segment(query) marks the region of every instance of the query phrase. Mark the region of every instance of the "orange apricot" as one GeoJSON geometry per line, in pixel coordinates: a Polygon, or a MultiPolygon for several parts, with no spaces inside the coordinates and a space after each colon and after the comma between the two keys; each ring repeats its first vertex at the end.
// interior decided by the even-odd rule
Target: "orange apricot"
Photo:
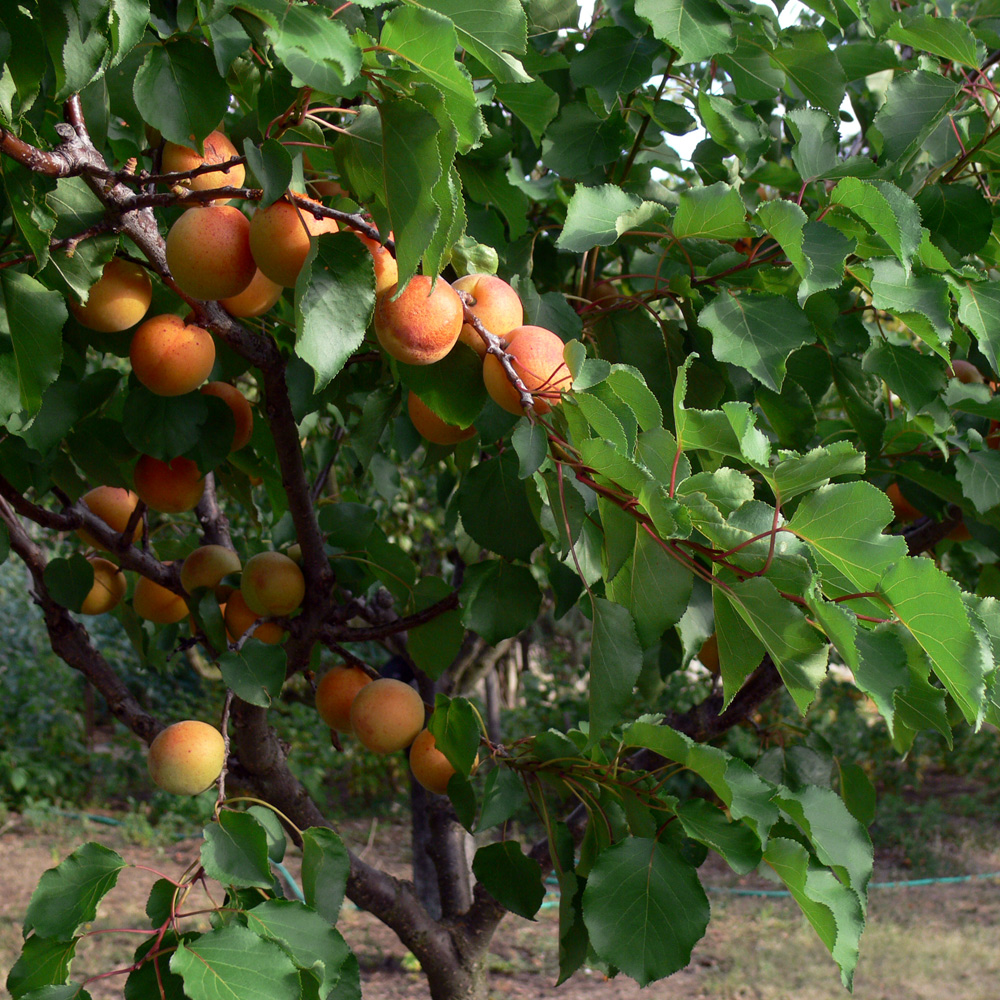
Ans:
{"type": "MultiPolygon", "coordinates": [[[[554,333],[538,326],[526,325],[515,328],[507,335],[508,345],[507,351],[512,357],[512,367],[533,397],[535,411],[540,414],[548,413],[552,407],[560,402],[560,392],[571,388],[572,376],[563,359],[564,342],[554,333]]],[[[519,393],[508,379],[499,360],[488,353],[484,360],[483,376],[487,391],[496,403],[509,412],[519,415],[523,414],[519,393]]]]}
{"type": "MultiPolygon", "coordinates": [[[[501,337],[505,337],[524,322],[522,303],[514,289],[506,282],[495,275],[474,273],[463,276],[452,283],[456,290],[466,292],[473,296],[475,302],[468,308],[482,323],[489,332],[501,337]]],[[[467,323],[462,328],[459,339],[475,350],[481,357],[485,357],[487,345],[471,325],[467,323]]]]}
{"type": "Polygon", "coordinates": [[[181,621],[190,613],[184,598],[173,591],[141,575],[136,584],[132,600],[134,612],[140,617],[158,624],[171,624],[181,621]]]}
{"type": "Polygon", "coordinates": [[[317,711],[324,722],[332,729],[339,732],[348,733],[353,732],[350,717],[351,706],[357,693],[373,681],[366,672],[359,667],[335,666],[324,675],[317,685],[315,699],[317,711]]]}
{"type": "Polygon", "coordinates": [[[256,614],[270,616],[286,616],[299,607],[305,595],[305,581],[302,571],[294,560],[281,552],[269,551],[256,554],[248,560],[243,570],[240,589],[248,607],[256,614]]]}
{"type": "Polygon", "coordinates": [[[449,780],[457,772],[443,753],[436,748],[435,738],[428,729],[422,729],[415,738],[409,750],[409,762],[414,778],[425,788],[432,793],[440,795],[446,794],[449,780]]]}
{"type": "Polygon", "coordinates": [[[463,428],[447,422],[440,417],[411,390],[407,399],[407,408],[410,419],[417,431],[427,440],[433,443],[443,445],[451,445],[472,437],[476,432],[474,427],[463,428]]]}
{"type": "MultiPolygon", "coordinates": [[[[239,640],[261,617],[250,609],[239,590],[235,590],[230,594],[225,606],[224,621],[227,632],[233,641],[239,640]]],[[[266,644],[278,644],[285,635],[285,631],[278,623],[266,622],[258,625],[252,636],[266,644]]]]}
{"type": "Polygon", "coordinates": [[[178,795],[195,795],[205,790],[217,780],[222,771],[225,759],[225,743],[223,737],[215,727],[196,720],[186,720],[167,727],[156,736],[148,750],[147,763],[150,776],[154,783],[166,791],[178,795]]]}
{"type": "Polygon", "coordinates": [[[255,213],[250,224],[250,246],[258,267],[273,281],[285,287],[293,287],[310,248],[311,237],[340,230],[335,220],[315,217],[310,211],[285,200],[281,200],[255,213]]]}
{"type": "Polygon", "coordinates": [[[94,582],[80,609],[81,614],[93,616],[105,613],[113,609],[124,597],[127,587],[127,582],[124,574],[119,567],[109,560],[99,557],[93,557],[88,560],[93,568],[94,582]]]}
{"type": "MultiPolygon", "coordinates": [[[[230,140],[219,130],[210,133],[203,141],[204,157],[200,156],[195,149],[170,142],[165,142],[162,153],[161,164],[163,173],[187,172],[206,165],[222,164],[240,155],[230,140]]],[[[233,164],[228,167],[204,172],[181,182],[195,192],[224,186],[239,187],[243,185],[246,173],[244,164],[233,164]]],[[[214,204],[220,204],[230,199],[221,196],[214,204]]]]}
{"type": "MultiPolygon", "coordinates": [[[[376,295],[380,295],[398,282],[398,266],[395,258],[384,245],[356,230],[351,231],[364,243],[369,250],[373,259],[376,283],[376,295]]],[[[389,237],[391,240],[393,236],[391,232],[389,237]]]]}
{"type": "Polygon", "coordinates": [[[215,381],[207,383],[201,387],[201,392],[219,398],[228,405],[233,414],[235,425],[233,441],[230,450],[237,451],[248,443],[252,434],[253,424],[253,414],[251,406],[239,389],[227,383],[215,381]]]}
{"type": "Polygon", "coordinates": [[[375,753],[388,754],[408,747],[424,726],[425,709],[419,694],[413,687],[396,679],[380,678],[357,691],[350,712],[350,722],[356,736],[365,747],[375,753]]]}
{"type": "Polygon", "coordinates": [[[194,299],[219,300],[236,296],[249,286],[257,270],[250,246],[250,222],[236,207],[223,205],[189,208],[171,227],[166,240],[166,260],[172,276],[182,291],[194,299]]]}
{"type": "Polygon", "coordinates": [[[273,281],[258,268],[248,286],[235,296],[219,299],[220,303],[232,316],[240,318],[250,318],[259,316],[269,311],[280,300],[283,290],[283,286],[273,281]]]}
{"type": "Polygon", "coordinates": [[[215,362],[215,344],[211,334],[197,325],[186,325],[181,318],[172,314],[165,314],[148,319],[140,325],[133,336],[130,348],[130,359],[134,373],[141,383],[154,393],[164,396],[182,395],[197,388],[209,374],[215,362]]]}
{"type": "Polygon", "coordinates": [[[903,495],[897,482],[892,482],[885,491],[891,502],[895,520],[901,522],[911,522],[922,516],[921,512],[903,495]]]}
{"type": "Polygon", "coordinates": [[[141,320],[149,308],[152,297],[152,283],[145,269],[138,265],[115,256],[104,266],[101,278],[91,287],[86,304],[81,305],[70,296],[69,307],[76,319],[84,326],[103,333],[121,332],[133,326],[141,320]]]}
{"type": "Polygon", "coordinates": [[[448,354],[458,339],[463,321],[463,305],[456,291],[442,278],[433,283],[431,277],[418,275],[413,277],[398,298],[394,298],[399,284],[394,283],[377,298],[374,316],[375,332],[383,348],[394,358],[410,365],[427,365],[439,360],[448,354]]]}
{"type": "Polygon", "coordinates": [[[720,659],[718,637],[715,632],[705,640],[698,654],[698,659],[705,668],[712,674],[720,674],[720,659]]]}
{"type": "MultiPolygon", "coordinates": [[[[139,501],[137,494],[123,488],[107,486],[100,486],[86,493],[81,499],[88,509],[116,532],[120,534],[124,532],[139,501]]],[[[103,550],[104,545],[82,527],[77,533],[84,543],[103,550]]],[[[136,523],[133,533],[133,542],[138,541],[142,532],[142,523],[141,518],[136,523]]]]}
{"type": "Polygon", "coordinates": [[[150,508],[163,513],[180,513],[196,508],[204,490],[204,477],[194,461],[181,457],[175,457],[168,463],[147,455],[141,455],[133,471],[136,493],[150,508]]]}

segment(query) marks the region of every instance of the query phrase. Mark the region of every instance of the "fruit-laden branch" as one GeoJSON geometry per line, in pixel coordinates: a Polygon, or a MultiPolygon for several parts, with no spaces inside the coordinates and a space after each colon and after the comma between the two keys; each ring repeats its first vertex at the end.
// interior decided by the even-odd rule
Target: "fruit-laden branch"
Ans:
{"type": "Polygon", "coordinates": [[[358,642],[382,639],[430,622],[444,613],[458,607],[458,592],[454,591],[445,597],[424,609],[407,616],[368,627],[355,627],[344,624],[326,624],[320,629],[319,638],[325,643],[358,642]]]}
{"type": "Polygon", "coordinates": [[[196,507],[195,512],[202,529],[202,545],[214,544],[221,545],[229,549],[234,548],[231,538],[229,522],[218,505],[214,473],[210,472],[204,478],[204,489],[200,500],[196,507]]]}

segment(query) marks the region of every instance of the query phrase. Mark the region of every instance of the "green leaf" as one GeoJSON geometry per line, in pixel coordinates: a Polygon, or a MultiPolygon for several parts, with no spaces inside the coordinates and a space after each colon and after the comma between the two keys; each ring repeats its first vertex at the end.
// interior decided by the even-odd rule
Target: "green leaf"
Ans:
{"type": "Polygon", "coordinates": [[[576,188],[567,210],[565,223],[556,243],[556,247],[575,253],[582,253],[598,245],[605,246],[615,243],[619,237],[630,229],[639,227],[650,228],[652,220],[665,220],[668,216],[666,210],[661,206],[626,193],[616,185],[606,184],[591,188],[581,185],[576,188]]]}
{"type": "Polygon", "coordinates": [[[43,575],[45,586],[51,597],[55,602],[72,611],[79,612],[94,583],[94,573],[92,564],[80,553],[74,553],[70,557],[51,559],[45,567],[43,575]]]}
{"type": "Polygon", "coordinates": [[[262,708],[270,707],[273,698],[277,697],[285,680],[286,666],[285,650],[280,646],[261,643],[251,637],[238,652],[227,650],[219,657],[218,662],[224,682],[243,700],[262,708]]]}
{"type": "Polygon", "coordinates": [[[1000,504],[1000,454],[991,449],[977,451],[957,455],[955,459],[956,478],[961,485],[963,493],[974,505],[979,513],[985,513],[1000,504]]]}
{"type": "Polygon", "coordinates": [[[936,244],[949,246],[960,255],[973,254],[982,249],[990,238],[992,226],[992,215],[989,203],[978,189],[970,186],[957,184],[936,184],[925,186],[915,198],[923,220],[936,244]]]}
{"type": "Polygon", "coordinates": [[[593,598],[593,624],[590,666],[590,741],[596,741],[610,731],[620,720],[625,707],[630,700],[642,666],[642,650],[636,635],[633,619],[625,607],[602,598],[593,598]]]}
{"type": "MultiPolygon", "coordinates": [[[[615,365],[606,380],[618,398],[622,400],[634,414],[643,432],[655,432],[662,428],[663,414],[659,402],[638,370],[627,365],[615,365]]],[[[641,459],[642,438],[637,443],[637,457],[641,459]]],[[[652,440],[647,434],[646,440],[652,440]]]]}
{"type": "Polygon", "coordinates": [[[523,782],[516,772],[501,765],[493,768],[486,777],[480,814],[476,827],[477,832],[489,829],[509,819],[527,799],[527,793],[523,782]]]}
{"type": "Polygon", "coordinates": [[[856,666],[852,667],[858,687],[871,697],[886,722],[890,735],[895,735],[896,692],[906,691],[910,678],[905,650],[900,639],[899,631],[902,627],[899,623],[881,624],[872,631],[859,631],[855,639],[858,662],[856,666]]]}
{"type": "Polygon", "coordinates": [[[658,641],[665,630],[678,622],[690,599],[694,574],[663,549],[657,540],[640,528],[633,528],[635,535],[634,549],[630,558],[606,588],[609,599],[629,610],[634,622],[637,637],[642,648],[646,650],[658,641]]]}
{"type": "Polygon", "coordinates": [[[822,636],[812,627],[799,609],[780,595],[772,583],[763,577],[754,577],[732,585],[725,595],[770,654],[784,683],[799,709],[804,713],[815,696],[816,689],[825,676],[829,649],[822,636]]]}
{"type": "Polygon", "coordinates": [[[948,61],[956,62],[977,70],[985,56],[984,46],[976,38],[968,23],[955,17],[934,16],[928,13],[910,17],[891,25],[885,36],[917,50],[933,53],[948,61]]]}
{"type": "MultiPolygon", "coordinates": [[[[500,163],[487,164],[467,159],[457,162],[457,168],[468,198],[482,205],[487,205],[501,213],[507,222],[511,242],[518,239],[528,231],[527,215],[532,203],[525,192],[511,183],[504,165],[500,163]]],[[[496,270],[480,267],[471,261],[465,273],[475,273],[485,270],[496,270]]],[[[453,264],[457,263],[453,256],[453,264]]]]}
{"type": "Polygon", "coordinates": [[[840,968],[842,983],[850,990],[857,961],[859,939],[864,926],[864,914],[862,906],[856,894],[837,880],[831,872],[820,867],[801,844],[785,838],[774,838],[768,845],[764,853],[764,859],[785,884],[840,968]]]}
{"type": "Polygon", "coordinates": [[[944,358],[949,357],[946,345],[951,339],[950,299],[947,284],[943,278],[935,275],[913,273],[894,260],[871,260],[867,266],[872,272],[872,301],[875,306],[899,317],[944,358]]]}
{"type": "Polygon", "coordinates": [[[467,567],[461,590],[462,620],[465,626],[482,637],[488,644],[493,645],[526,629],[536,620],[541,601],[541,592],[529,569],[500,560],[487,560],[467,567]]]}
{"type": "Polygon", "coordinates": [[[462,427],[469,427],[482,411],[487,397],[482,375],[482,360],[474,350],[458,344],[442,359],[430,365],[414,366],[398,363],[399,374],[407,388],[413,391],[439,416],[447,422],[462,427]]]}
{"type": "Polygon", "coordinates": [[[709,917],[708,900],[695,869],[685,860],[676,844],[667,836],[655,839],[631,837],[602,851],[593,865],[583,896],[583,914],[593,949],[601,958],[619,968],[642,986],[671,974],[688,964],[693,946],[704,935],[709,917]]]}
{"type": "Polygon", "coordinates": [[[991,649],[972,627],[957,584],[928,559],[906,558],[900,560],[887,570],[878,584],[878,591],[929,657],[935,673],[955,700],[969,724],[976,725],[982,712],[985,687],[984,679],[994,665],[991,649]]]}
{"type": "Polygon", "coordinates": [[[914,202],[896,186],[884,181],[868,181],[848,176],[840,181],[831,194],[831,202],[847,209],[863,221],[884,240],[908,272],[911,260],[917,251],[921,240],[921,222],[919,210],[914,202]]]}
{"type": "Polygon", "coordinates": [[[947,365],[941,357],[922,353],[911,345],[898,345],[879,339],[865,355],[863,363],[864,370],[872,372],[884,380],[891,390],[900,396],[907,407],[916,413],[943,394],[947,383],[947,365]]]}
{"type": "Polygon", "coordinates": [[[378,516],[374,509],[362,504],[342,501],[335,504],[327,505],[320,508],[318,518],[320,528],[327,536],[328,544],[347,550],[362,549],[369,538],[378,516]]]}
{"type": "Polygon", "coordinates": [[[471,0],[425,0],[423,5],[449,17],[454,24],[459,44],[484,65],[497,80],[504,83],[529,84],[533,82],[520,62],[508,53],[523,53],[526,47],[527,33],[527,20],[523,7],[515,0],[499,0],[490,4],[488,17],[484,17],[482,7],[471,0]]]}
{"type": "Polygon", "coordinates": [[[0,164],[9,209],[36,262],[39,269],[44,268],[49,259],[49,245],[58,217],[49,204],[46,189],[52,185],[12,159],[5,157],[0,164]]]}
{"type": "Polygon", "coordinates": [[[380,43],[410,63],[443,94],[448,114],[458,131],[460,151],[465,152],[477,143],[485,128],[468,71],[453,57],[459,43],[454,23],[447,17],[425,8],[401,6],[391,11],[384,22],[380,43]]]}
{"type": "Polygon", "coordinates": [[[527,560],[543,539],[528,502],[524,480],[518,478],[519,462],[514,450],[508,450],[498,457],[478,463],[464,478],[456,496],[456,503],[464,528],[475,541],[505,558],[527,560]],[[511,525],[517,525],[517,531],[511,531],[511,525]]]}
{"type": "Polygon", "coordinates": [[[283,859],[287,844],[287,840],[280,820],[275,812],[271,809],[263,806],[254,805],[247,808],[247,813],[255,818],[258,823],[264,828],[267,838],[269,860],[279,862],[283,859]]]}
{"type": "Polygon", "coordinates": [[[713,352],[719,361],[735,364],[745,368],[765,385],[776,392],[780,391],[785,373],[785,361],[792,350],[817,340],[816,331],[803,311],[783,297],[748,293],[740,296],[722,293],[698,314],[698,323],[713,333],[713,352]]]}
{"type": "Polygon", "coordinates": [[[289,956],[276,944],[263,940],[250,930],[236,923],[180,943],[170,960],[170,970],[183,978],[185,994],[193,1000],[231,1000],[234,996],[244,1000],[299,1000],[301,993],[298,971],[289,956]]]}
{"type": "Polygon", "coordinates": [[[977,337],[979,346],[995,371],[1000,369],[1000,284],[989,282],[966,282],[957,284],[958,310],[958,317],[960,321],[970,327],[977,337]]]}
{"type": "Polygon", "coordinates": [[[713,0],[636,0],[635,13],[652,24],[654,36],[667,43],[678,52],[678,65],[705,61],[719,54],[732,51],[734,44],[731,20],[725,9],[713,0]]]}
{"type": "Polygon", "coordinates": [[[616,161],[620,157],[624,137],[622,117],[616,112],[604,120],[582,103],[571,103],[564,106],[560,114],[546,129],[542,144],[542,163],[564,177],[586,176],[597,168],[616,161]]]}
{"type": "Polygon", "coordinates": [[[887,90],[885,101],[875,117],[872,127],[882,138],[882,159],[891,162],[905,163],[920,147],[953,108],[960,85],[940,75],[922,69],[895,75],[887,90]]]}
{"type": "Polygon", "coordinates": [[[69,314],[62,295],[46,288],[37,280],[21,272],[6,269],[0,272],[0,338],[4,333],[10,337],[21,406],[31,415],[40,409],[44,392],[57,378],[62,359],[62,328],[69,314]]]}
{"type": "Polygon", "coordinates": [[[677,807],[676,813],[687,836],[704,844],[721,855],[736,873],[745,874],[755,869],[762,858],[760,839],[743,823],[731,821],[722,810],[702,799],[693,798],[677,807]]]}
{"type": "Polygon", "coordinates": [[[546,429],[539,424],[524,420],[520,420],[510,438],[519,458],[519,477],[526,478],[532,476],[540,467],[546,458],[548,451],[548,439],[546,429]]]}
{"type": "Polygon", "coordinates": [[[427,726],[434,737],[436,748],[446,756],[458,773],[467,776],[477,757],[481,733],[478,714],[467,699],[458,697],[454,698],[438,693],[435,697],[434,709],[427,726]]]}
{"type": "Polygon", "coordinates": [[[116,884],[119,873],[126,867],[126,862],[115,852],[97,843],[87,843],[78,848],[56,867],[48,870],[43,874],[31,898],[25,916],[23,929],[26,936],[32,929],[38,937],[70,939],[80,926],[95,919],[99,902],[116,884]]]}
{"type": "Polygon", "coordinates": [[[341,934],[318,912],[292,900],[270,899],[245,912],[247,927],[260,937],[278,944],[300,969],[307,971],[318,980],[320,997],[326,997],[340,978],[342,968],[351,951],[341,934]]]}
{"type": "MultiPolygon", "coordinates": [[[[440,677],[450,666],[459,652],[465,633],[459,608],[454,608],[438,615],[429,622],[410,629],[408,633],[407,650],[419,669],[433,679],[440,677]]],[[[451,594],[453,588],[440,578],[427,576],[419,580],[414,592],[415,611],[420,611],[451,594]]]]}
{"type": "Polygon", "coordinates": [[[837,116],[846,91],[846,78],[842,67],[831,49],[823,32],[816,28],[798,28],[792,27],[781,33],[784,44],[774,50],[770,56],[772,63],[781,68],[800,93],[811,103],[826,110],[830,115],[837,116]]]}
{"type": "Polygon", "coordinates": [[[540,145],[545,131],[559,111],[559,97],[553,90],[540,80],[535,80],[528,84],[501,84],[496,87],[496,96],[528,130],[536,145],[540,145]]]}
{"type": "Polygon", "coordinates": [[[843,475],[862,474],[865,470],[865,458],[848,441],[837,441],[830,445],[816,448],[803,455],[792,455],[764,474],[784,503],[802,493],[826,484],[830,478],[843,475]]]}
{"type": "Polygon", "coordinates": [[[336,923],[343,900],[350,869],[350,857],[341,839],[333,830],[322,827],[312,827],[304,831],[301,881],[306,903],[314,908],[331,924],[336,923]]]}
{"type": "Polygon", "coordinates": [[[146,123],[160,132],[166,140],[186,146],[193,139],[199,142],[217,127],[227,111],[231,97],[228,85],[219,74],[210,47],[188,38],[181,38],[175,41],[150,47],[135,77],[133,92],[136,105],[146,123]]]}
{"type": "Polygon", "coordinates": [[[374,273],[371,254],[361,241],[348,232],[322,236],[315,241],[315,252],[310,252],[296,282],[295,299],[296,327],[295,353],[315,370],[314,392],[320,392],[341,371],[348,358],[361,346],[374,309],[375,297],[374,273]]]}
{"type": "Polygon", "coordinates": [[[786,121],[795,140],[791,155],[796,168],[805,182],[824,176],[837,165],[839,136],[837,125],[827,112],[811,108],[799,107],[789,111],[786,121]]]}
{"type": "Polygon", "coordinates": [[[259,147],[249,139],[244,140],[243,150],[248,166],[261,184],[263,189],[263,196],[257,205],[257,211],[266,208],[284,195],[292,182],[293,168],[292,159],[286,147],[275,139],[269,138],[259,147]]]}
{"type": "Polygon", "coordinates": [[[520,845],[511,841],[503,841],[479,848],[476,852],[472,866],[475,877],[490,894],[505,908],[532,921],[544,898],[545,891],[538,863],[524,855],[520,845]]]}
{"type": "Polygon", "coordinates": [[[654,58],[662,52],[663,46],[645,35],[636,36],[624,28],[615,26],[599,29],[592,34],[582,52],[575,55],[570,65],[570,77],[578,87],[593,86],[609,110],[620,94],[625,95],[642,86],[652,74],[654,58]]]}
{"type": "Polygon", "coordinates": [[[267,833],[252,815],[225,811],[219,812],[218,823],[211,823],[204,828],[204,842],[201,849],[201,862],[207,874],[223,884],[243,888],[250,887],[271,888],[273,881],[269,862],[267,833]]]}
{"type": "Polygon", "coordinates": [[[766,151],[772,140],[764,121],[751,109],[744,104],[720,95],[715,95],[702,91],[698,97],[698,111],[705,128],[716,143],[739,157],[748,165],[755,164],[766,151]]]}
{"type": "Polygon", "coordinates": [[[773,65],[769,57],[771,49],[769,45],[765,46],[758,37],[748,38],[741,35],[738,39],[735,47],[727,54],[720,54],[717,59],[718,64],[729,74],[733,81],[735,90],[744,100],[752,102],[776,98],[778,91],[785,86],[785,73],[773,65]]]}
{"type": "Polygon", "coordinates": [[[6,981],[6,986],[13,1000],[19,1000],[34,991],[53,984],[65,984],[68,980],[70,967],[79,937],[69,940],[32,935],[25,942],[19,957],[9,972],[6,981]]]}
{"type": "Polygon", "coordinates": [[[751,231],[746,221],[746,208],[737,190],[720,181],[707,187],[682,189],[678,197],[678,205],[673,224],[673,233],[677,239],[695,237],[728,240],[750,235],[751,231]]]}

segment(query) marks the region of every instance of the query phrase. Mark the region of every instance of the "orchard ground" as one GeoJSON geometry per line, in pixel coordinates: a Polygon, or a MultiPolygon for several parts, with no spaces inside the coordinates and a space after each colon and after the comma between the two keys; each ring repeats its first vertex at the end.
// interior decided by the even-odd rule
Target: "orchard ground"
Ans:
{"type": "MultiPolygon", "coordinates": [[[[490,998],[546,998],[569,1000],[835,1000],[848,996],[827,953],[791,899],[752,897],[712,892],[713,921],[686,969],[641,991],[635,983],[623,977],[608,981],[596,970],[581,971],[556,989],[558,924],[555,896],[549,897],[536,922],[509,915],[494,940],[488,962],[491,970],[490,998]]],[[[983,879],[967,883],[872,891],[853,995],[859,1000],[996,1000],[1000,955],[994,943],[1000,919],[1000,880],[983,879]]],[[[92,838],[118,850],[127,861],[175,876],[197,857],[200,841],[193,838],[151,846],[121,829],[86,821],[27,819],[10,813],[0,824],[0,868],[4,873],[0,915],[0,970],[6,971],[21,949],[20,922],[38,877],[83,841],[92,838]]],[[[1000,847],[993,824],[983,815],[977,819],[946,818],[929,831],[912,829],[912,845],[924,851],[917,862],[901,847],[876,851],[875,881],[909,879],[928,874],[1000,872],[1000,847]]],[[[339,925],[360,960],[364,1000],[397,1000],[426,997],[428,988],[412,957],[384,925],[346,902],[339,925]]],[[[407,830],[380,821],[373,825],[359,820],[342,826],[345,841],[396,876],[408,877],[407,830]]],[[[141,915],[155,874],[127,868],[102,904],[94,928],[142,926],[141,915]]],[[[80,945],[75,967],[79,978],[129,964],[133,935],[100,934],[80,945]]],[[[739,880],[713,855],[706,864],[705,884],[723,888],[775,888],[757,874],[739,880]]],[[[88,986],[93,1000],[110,1000],[121,995],[120,979],[97,980],[88,986]]],[[[947,789],[934,788],[934,794],[958,802],[972,790],[949,777],[947,789]]],[[[298,858],[291,852],[286,867],[298,877],[298,858]]],[[[914,794],[910,804],[918,809],[923,797],[914,794]]]]}

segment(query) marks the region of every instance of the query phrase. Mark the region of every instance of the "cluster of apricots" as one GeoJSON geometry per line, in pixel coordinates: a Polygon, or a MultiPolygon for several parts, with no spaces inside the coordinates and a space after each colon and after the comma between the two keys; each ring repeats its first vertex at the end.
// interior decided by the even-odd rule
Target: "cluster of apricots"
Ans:
{"type": "Polygon", "coordinates": [[[415,779],[434,794],[445,794],[449,780],[455,771],[445,755],[436,748],[434,737],[425,726],[425,707],[417,691],[409,685],[392,678],[372,679],[361,666],[334,666],[320,679],[316,691],[316,706],[321,719],[333,730],[342,734],[352,734],[370,751],[383,755],[409,748],[409,762],[415,779]]]}
{"type": "MultiPolygon", "coordinates": [[[[483,361],[483,378],[488,393],[500,407],[518,416],[523,413],[520,394],[508,377],[499,359],[488,351],[487,342],[466,319],[466,308],[490,334],[500,337],[515,372],[532,396],[535,413],[544,414],[559,402],[562,391],[571,387],[572,377],[563,359],[563,342],[558,335],[542,327],[523,324],[523,306],[515,290],[498,276],[487,274],[468,274],[451,283],[425,276],[415,276],[400,294],[396,282],[378,294],[374,317],[375,332],[382,347],[395,359],[409,365],[428,365],[445,358],[460,342],[475,351],[483,361]]],[[[453,444],[472,436],[475,430],[446,423],[412,392],[408,396],[408,411],[415,428],[430,442],[445,445],[453,444]]]]}

